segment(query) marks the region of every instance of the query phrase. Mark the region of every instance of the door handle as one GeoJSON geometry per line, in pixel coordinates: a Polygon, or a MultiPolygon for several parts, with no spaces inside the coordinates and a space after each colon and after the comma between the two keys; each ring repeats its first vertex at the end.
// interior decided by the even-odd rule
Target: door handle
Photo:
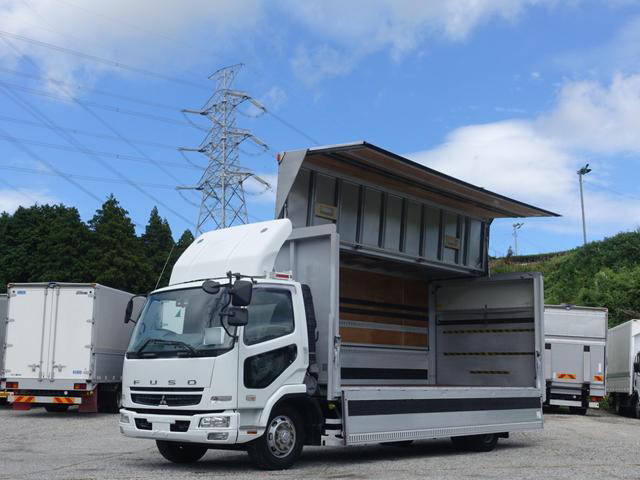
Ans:
{"type": "Polygon", "coordinates": [[[61,370],[67,366],[60,364],[55,364],[55,362],[52,366],[53,369],[57,368],[59,371],[59,372],[63,371],[61,370]]]}

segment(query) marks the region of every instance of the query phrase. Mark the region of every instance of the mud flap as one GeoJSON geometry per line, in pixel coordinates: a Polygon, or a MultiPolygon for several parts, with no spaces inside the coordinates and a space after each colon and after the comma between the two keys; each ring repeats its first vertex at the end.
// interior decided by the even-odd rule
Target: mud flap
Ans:
{"type": "Polygon", "coordinates": [[[79,412],[84,413],[98,413],[98,388],[88,393],[86,396],[82,397],[82,402],[79,407],[79,412]]]}
{"type": "Polygon", "coordinates": [[[18,410],[23,411],[30,410],[31,408],[31,404],[29,403],[20,403],[14,402],[12,405],[13,410],[18,410]]]}

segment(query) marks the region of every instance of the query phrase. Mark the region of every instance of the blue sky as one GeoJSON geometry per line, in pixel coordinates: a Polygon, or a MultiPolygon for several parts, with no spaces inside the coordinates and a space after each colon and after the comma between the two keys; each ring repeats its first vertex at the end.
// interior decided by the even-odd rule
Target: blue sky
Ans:
{"type": "MultiPolygon", "coordinates": [[[[292,0],[202,1],[181,1],[5,0],[0,6],[0,210],[12,211],[19,206],[53,201],[76,206],[85,220],[91,217],[102,199],[113,192],[137,223],[143,227],[154,204],[169,221],[176,237],[197,218],[197,209],[174,190],[176,184],[192,185],[200,175],[174,148],[199,144],[204,133],[184,123],[180,108],[200,108],[211,93],[208,75],[224,65],[243,62],[236,88],[250,92],[270,110],[324,145],[363,139],[470,182],[562,214],[561,219],[526,219],[518,237],[519,254],[567,249],[581,244],[580,207],[576,170],[588,162],[594,171],[584,178],[588,236],[592,240],[640,227],[640,3],[635,1],[519,0],[425,2],[396,0],[297,2],[292,0]],[[58,46],[196,84],[179,83],[62,51],[58,46]],[[52,168],[73,176],[74,184],[52,174],[52,168]],[[144,117],[118,113],[115,109],[142,113],[144,117]],[[138,189],[122,182],[123,176],[137,183],[138,189]],[[102,152],[99,159],[78,149],[102,152]],[[43,126],[43,122],[65,129],[56,131],[43,126]]],[[[256,156],[244,155],[242,162],[267,179],[274,180],[275,152],[312,146],[312,141],[269,116],[240,116],[239,123],[265,141],[272,150],[256,156]]],[[[492,229],[491,255],[503,255],[512,243],[511,220],[498,220],[492,229]]],[[[251,219],[269,219],[273,213],[273,194],[250,195],[251,219]]],[[[204,158],[190,153],[191,162],[202,165],[204,158]]],[[[190,202],[198,202],[197,194],[187,194],[190,202]]]]}

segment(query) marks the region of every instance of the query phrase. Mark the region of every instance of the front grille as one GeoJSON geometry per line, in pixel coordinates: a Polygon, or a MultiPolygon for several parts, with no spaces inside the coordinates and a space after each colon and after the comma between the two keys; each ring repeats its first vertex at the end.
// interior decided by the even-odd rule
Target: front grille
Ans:
{"type": "Polygon", "coordinates": [[[174,407],[198,405],[201,401],[202,395],[176,394],[133,394],[132,392],[131,397],[133,402],[141,405],[158,406],[163,405],[174,407]]]}
{"type": "Polygon", "coordinates": [[[175,423],[171,424],[170,427],[170,431],[173,432],[187,432],[189,428],[190,422],[190,421],[177,420],[175,423]]]}
{"type": "Polygon", "coordinates": [[[152,428],[152,424],[145,419],[141,419],[137,418],[135,420],[136,427],[141,430],[151,430],[152,428]]]}

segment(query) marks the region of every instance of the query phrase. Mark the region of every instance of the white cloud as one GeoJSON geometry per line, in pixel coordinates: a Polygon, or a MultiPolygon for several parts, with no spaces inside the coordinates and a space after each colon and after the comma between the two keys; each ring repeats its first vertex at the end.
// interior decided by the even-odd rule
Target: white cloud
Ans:
{"type": "Polygon", "coordinates": [[[282,0],[286,12],[307,30],[321,39],[322,45],[311,48],[299,47],[291,62],[294,72],[303,80],[310,84],[314,84],[325,78],[329,78],[349,73],[364,56],[381,51],[388,50],[392,58],[398,61],[411,52],[417,51],[428,37],[441,38],[450,41],[464,41],[474,29],[495,19],[514,21],[528,8],[542,4],[555,4],[555,0],[453,0],[426,2],[419,0],[327,0],[320,2],[302,2],[295,0],[282,0]]]}
{"type": "Polygon", "coordinates": [[[24,189],[14,190],[16,189],[2,189],[0,192],[0,212],[6,212],[12,214],[19,206],[28,207],[36,203],[41,204],[48,204],[59,203],[54,197],[43,191],[24,189]]]}
{"type": "MultiPolygon", "coordinates": [[[[234,41],[252,41],[245,33],[257,30],[264,13],[264,0],[243,0],[225,1],[191,0],[187,3],[180,0],[164,0],[160,2],[149,0],[110,0],[106,2],[99,0],[4,0],[0,5],[0,23],[2,30],[118,61],[156,70],[170,64],[174,68],[183,68],[212,57],[226,47],[230,36],[234,35],[234,41]],[[197,45],[207,45],[203,49],[197,45]]],[[[48,48],[9,38],[20,54],[0,38],[0,60],[7,62],[15,61],[17,55],[26,54],[35,59],[46,75],[60,79],[76,79],[80,76],[90,77],[111,67],[72,56],[52,52],[48,48]]]]}
{"type": "Polygon", "coordinates": [[[537,122],[538,129],[545,134],[555,138],[557,142],[568,146],[599,153],[610,154],[629,152],[640,152],[640,130],[638,126],[640,115],[640,74],[625,76],[617,73],[609,86],[592,81],[572,82],[565,85],[560,92],[557,105],[552,112],[539,118],[537,122]]]}
{"type": "Polygon", "coordinates": [[[276,187],[277,183],[277,174],[260,172],[257,176],[269,183],[271,187],[267,189],[264,184],[251,177],[244,184],[247,201],[254,204],[274,204],[275,200],[276,187]]]}
{"type": "Polygon", "coordinates": [[[556,104],[549,112],[528,120],[514,120],[462,127],[451,132],[444,143],[432,149],[410,154],[409,157],[430,167],[495,191],[562,214],[564,219],[529,223],[541,228],[566,233],[579,231],[580,215],[577,169],[587,161],[591,162],[596,172],[585,178],[585,201],[590,232],[600,235],[621,229],[636,228],[640,223],[640,197],[624,196],[607,191],[608,174],[617,169],[630,167],[612,156],[621,152],[640,156],[640,137],[636,122],[640,115],[640,75],[634,76],[616,76],[609,86],[590,82],[570,82],[560,90],[556,104]]]}

